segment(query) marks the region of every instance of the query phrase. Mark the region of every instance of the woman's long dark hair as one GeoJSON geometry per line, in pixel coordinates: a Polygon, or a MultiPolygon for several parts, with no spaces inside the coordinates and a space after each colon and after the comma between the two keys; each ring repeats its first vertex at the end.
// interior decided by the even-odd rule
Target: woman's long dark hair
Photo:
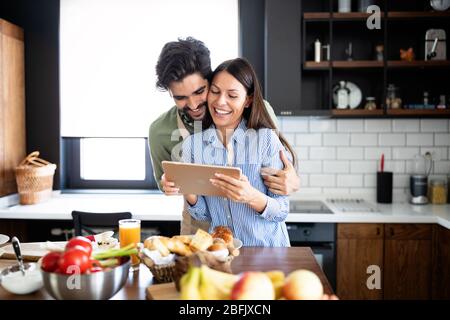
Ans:
{"type": "MultiPolygon", "coordinates": [[[[257,130],[263,128],[267,128],[275,130],[278,135],[281,142],[291,155],[293,160],[293,165],[296,166],[297,160],[295,152],[287,141],[278,130],[268,113],[265,106],[260,85],[255,72],[252,66],[246,59],[240,58],[235,58],[237,59],[228,60],[219,65],[213,72],[210,79],[213,80],[216,74],[222,71],[226,71],[235,78],[246,88],[247,96],[252,97],[252,101],[249,107],[244,109],[243,116],[247,121],[247,128],[257,130]]],[[[203,120],[203,128],[208,128],[214,123],[208,109],[203,120]]]]}

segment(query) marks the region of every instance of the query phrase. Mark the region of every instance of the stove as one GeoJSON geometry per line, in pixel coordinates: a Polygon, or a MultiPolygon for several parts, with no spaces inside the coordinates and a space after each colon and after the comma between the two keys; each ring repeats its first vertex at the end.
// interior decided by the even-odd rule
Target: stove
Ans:
{"type": "Polygon", "coordinates": [[[333,211],[330,210],[325,203],[321,201],[299,200],[291,200],[290,203],[290,208],[289,212],[291,213],[304,214],[333,214],[333,211]]]}

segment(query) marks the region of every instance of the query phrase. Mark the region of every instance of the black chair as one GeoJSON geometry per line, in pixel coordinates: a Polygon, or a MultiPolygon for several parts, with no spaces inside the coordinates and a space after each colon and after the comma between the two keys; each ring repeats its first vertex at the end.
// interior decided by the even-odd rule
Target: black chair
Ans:
{"type": "Polygon", "coordinates": [[[74,225],[75,235],[76,236],[84,235],[82,234],[83,230],[89,234],[94,234],[98,233],[91,228],[109,228],[109,230],[114,230],[116,234],[118,227],[118,221],[122,219],[128,219],[132,218],[132,214],[129,212],[105,213],[97,213],[76,211],[72,211],[72,216],[74,225]]]}

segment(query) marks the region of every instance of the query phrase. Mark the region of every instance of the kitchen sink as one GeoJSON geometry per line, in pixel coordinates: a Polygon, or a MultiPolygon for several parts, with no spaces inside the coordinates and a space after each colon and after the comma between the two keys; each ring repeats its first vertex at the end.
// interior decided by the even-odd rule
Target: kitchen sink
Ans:
{"type": "Polygon", "coordinates": [[[290,203],[290,208],[289,212],[291,213],[308,214],[333,214],[333,210],[332,212],[325,203],[321,201],[301,200],[291,200],[290,203]]]}

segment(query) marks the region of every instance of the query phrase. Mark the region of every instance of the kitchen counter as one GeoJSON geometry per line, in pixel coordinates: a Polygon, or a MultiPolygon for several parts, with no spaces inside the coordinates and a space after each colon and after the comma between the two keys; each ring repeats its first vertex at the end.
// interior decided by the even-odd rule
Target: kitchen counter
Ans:
{"type": "MultiPolygon", "coordinates": [[[[325,275],[316,261],[310,248],[306,247],[271,248],[253,247],[246,247],[240,249],[240,255],[233,260],[231,265],[233,273],[237,274],[246,271],[259,271],[280,270],[287,274],[298,269],[306,269],[316,273],[319,277],[324,287],[324,292],[328,294],[333,294],[331,287],[325,275]]],[[[152,277],[151,273],[147,267],[141,264],[138,272],[130,273],[129,278],[124,288],[119,291],[116,295],[111,298],[114,300],[146,300],[146,288],[152,284],[152,277]]],[[[0,300],[26,299],[27,300],[45,300],[52,299],[44,288],[32,294],[20,296],[9,293],[0,286],[0,300]]],[[[0,259],[0,270],[16,263],[16,260],[0,259]]],[[[23,250],[26,254],[27,243],[22,243],[23,250]]],[[[43,250],[42,255],[46,254],[43,250]]]]}
{"type": "MultiPolygon", "coordinates": [[[[17,205],[17,196],[0,198],[0,219],[72,220],[71,214],[72,210],[95,212],[108,212],[131,211],[134,217],[143,221],[181,221],[181,209],[183,205],[183,198],[178,196],[170,197],[160,194],[62,194],[56,191],[54,195],[48,202],[27,206],[17,205]]],[[[450,229],[450,205],[412,205],[408,203],[374,204],[380,212],[341,212],[332,204],[328,202],[324,196],[292,196],[292,200],[324,200],[334,214],[310,214],[290,213],[286,221],[293,222],[340,223],[435,223],[450,229]]]]}

